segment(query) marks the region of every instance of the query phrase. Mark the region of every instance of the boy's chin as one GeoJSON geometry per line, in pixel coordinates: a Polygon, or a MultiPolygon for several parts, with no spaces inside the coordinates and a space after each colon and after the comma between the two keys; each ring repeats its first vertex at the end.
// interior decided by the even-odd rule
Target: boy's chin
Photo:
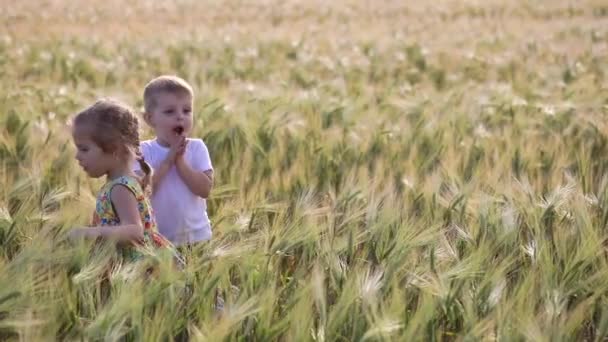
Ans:
{"type": "Polygon", "coordinates": [[[184,131],[180,134],[178,134],[174,132],[171,132],[171,133],[165,140],[172,143],[178,141],[182,137],[188,137],[188,131],[184,131]]]}
{"type": "Polygon", "coordinates": [[[174,136],[187,136],[190,132],[189,130],[185,130],[177,131],[173,130],[172,132],[171,130],[171,135],[174,136]]]}

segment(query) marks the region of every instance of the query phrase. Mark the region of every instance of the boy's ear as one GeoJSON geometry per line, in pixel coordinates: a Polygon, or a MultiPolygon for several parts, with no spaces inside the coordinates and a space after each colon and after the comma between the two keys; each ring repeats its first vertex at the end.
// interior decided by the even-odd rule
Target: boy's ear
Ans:
{"type": "Polygon", "coordinates": [[[153,127],[152,121],[151,118],[151,114],[143,111],[142,116],[143,117],[145,122],[150,126],[153,127]]]}

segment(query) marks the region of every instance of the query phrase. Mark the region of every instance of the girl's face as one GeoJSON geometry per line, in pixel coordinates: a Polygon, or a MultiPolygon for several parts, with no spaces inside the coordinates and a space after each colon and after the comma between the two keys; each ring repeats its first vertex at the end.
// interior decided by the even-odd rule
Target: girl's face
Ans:
{"type": "Polygon", "coordinates": [[[73,139],[77,149],[77,152],[75,158],[78,160],[79,164],[90,177],[95,178],[101,177],[109,173],[116,163],[117,159],[112,154],[106,153],[96,144],[91,139],[89,135],[80,128],[75,127],[73,131],[73,139]]]}

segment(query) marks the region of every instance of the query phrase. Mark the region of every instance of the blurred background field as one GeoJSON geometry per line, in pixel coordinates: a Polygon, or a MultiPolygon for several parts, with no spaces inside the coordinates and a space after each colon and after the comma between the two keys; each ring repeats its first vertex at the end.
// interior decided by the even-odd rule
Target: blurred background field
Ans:
{"type": "Polygon", "coordinates": [[[302,341],[389,340],[604,340],[608,332],[608,269],[605,244],[608,237],[608,139],[608,5],[603,1],[437,1],[426,4],[402,1],[174,1],[0,1],[0,339],[15,340],[167,340],[186,330],[192,340],[302,341]],[[185,273],[166,271],[159,281],[144,283],[128,280],[129,269],[115,269],[111,296],[105,301],[98,288],[99,274],[109,251],[88,252],[88,246],[66,244],[62,236],[68,228],[88,223],[99,181],[88,180],[75,162],[67,121],[75,112],[101,96],[113,96],[140,109],[143,85],[162,73],[177,74],[194,84],[196,133],[208,145],[215,168],[216,187],[209,202],[214,240],[197,248],[185,273]],[[220,289],[227,304],[218,318],[212,308],[215,287],[220,289]],[[184,310],[179,290],[187,281],[194,284],[194,295],[184,310]]]}

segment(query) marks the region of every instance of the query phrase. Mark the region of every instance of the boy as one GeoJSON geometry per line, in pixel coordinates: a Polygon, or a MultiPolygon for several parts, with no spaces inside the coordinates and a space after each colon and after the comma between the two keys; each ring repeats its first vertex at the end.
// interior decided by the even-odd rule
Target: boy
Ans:
{"type": "Polygon", "coordinates": [[[144,87],[144,119],[155,132],[156,139],[141,142],[141,151],[145,160],[155,169],[152,179],[152,205],[160,232],[177,246],[190,246],[198,242],[210,240],[212,235],[210,222],[207,213],[206,199],[209,195],[213,185],[213,170],[207,147],[201,139],[186,138],[192,132],[193,120],[193,92],[191,86],[180,77],[163,75],[154,79],[144,87]]]}

